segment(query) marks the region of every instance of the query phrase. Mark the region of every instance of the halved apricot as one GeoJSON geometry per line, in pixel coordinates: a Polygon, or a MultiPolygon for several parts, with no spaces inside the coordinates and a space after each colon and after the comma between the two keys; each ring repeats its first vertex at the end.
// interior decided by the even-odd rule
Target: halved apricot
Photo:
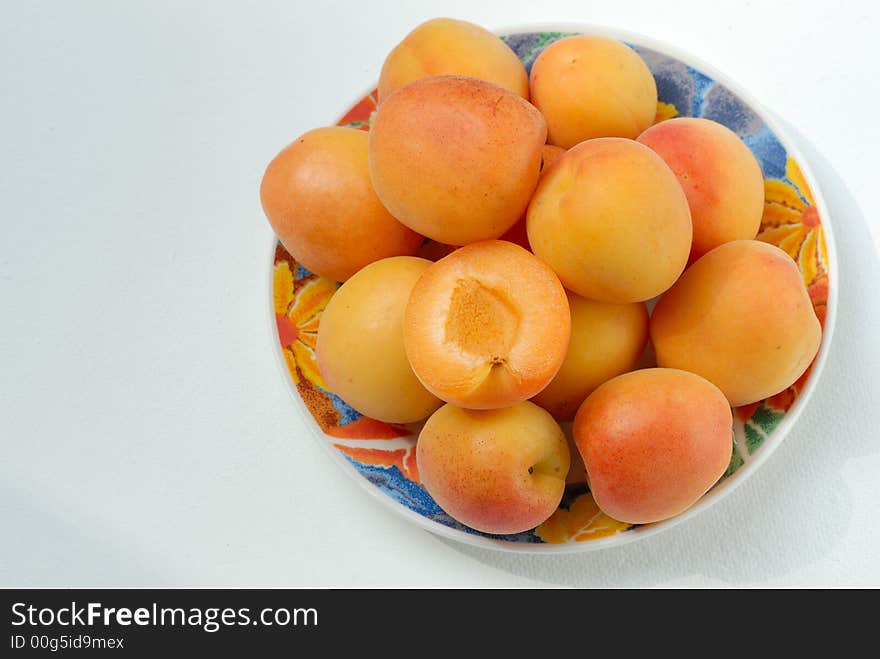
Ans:
{"type": "Polygon", "coordinates": [[[562,364],[569,342],[571,321],[566,293],[557,277],[547,265],[522,247],[506,241],[490,240],[470,244],[459,249],[427,268],[414,287],[406,309],[404,321],[404,345],[413,370],[426,389],[445,401],[467,408],[488,409],[508,406],[527,399],[541,391],[554,377],[562,364]]]}

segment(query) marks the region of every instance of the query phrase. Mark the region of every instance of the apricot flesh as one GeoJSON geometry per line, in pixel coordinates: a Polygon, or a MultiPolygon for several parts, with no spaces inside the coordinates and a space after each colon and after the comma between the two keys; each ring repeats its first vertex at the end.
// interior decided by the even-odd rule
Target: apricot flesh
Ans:
{"type": "Polygon", "coordinates": [[[546,411],[527,401],[507,408],[490,410],[469,410],[446,404],[429,418],[419,435],[416,454],[420,477],[425,488],[443,510],[462,524],[487,533],[506,534],[523,532],[539,525],[557,509],[564,491],[570,460],[568,443],[560,427],[546,411]]]}
{"type": "Polygon", "coordinates": [[[443,18],[435,18],[416,27],[389,53],[382,67],[378,87],[378,98],[380,103],[394,90],[418,79],[439,75],[461,75],[476,78],[499,85],[528,100],[528,76],[523,65],[517,56],[499,37],[479,26],[465,21],[443,18]]]}
{"type": "Polygon", "coordinates": [[[657,87],[651,71],[637,53],[623,43],[608,38],[585,35],[575,35],[558,40],[545,48],[535,61],[530,74],[530,99],[547,119],[550,143],[568,149],[585,140],[600,137],[616,137],[635,138],[653,123],[657,106],[657,87]]]}
{"type": "Polygon", "coordinates": [[[404,345],[413,370],[426,389],[445,401],[467,408],[485,409],[509,406],[534,396],[550,382],[561,366],[568,346],[571,322],[566,294],[558,279],[548,266],[523,248],[505,241],[494,240],[468,244],[438,261],[426,270],[413,289],[405,314],[404,345]]]}
{"type": "Polygon", "coordinates": [[[437,76],[418,80],[393,92],[382,102],[374,116],[369,136],[370,172],[378,197],[393,216],[413,230],[438,242],[459,245],[500,236],[515,223],[525,210],[537,183],[546,135],[546,125],[542,116],[531,104],[506,89],[484,81],[460,76],[437,76]]]}
{"type": "Polygon", "coordinates": [[[314,273],[338,281],[344,281],[368,263],[391,256],[415,254],[424,238],[400,223],[384,207],[375,193],[370,178],[368,160],[368,136],[362,131],[344,127],[324,127],[307,132],[280,152],[269,164],[262,179],[260,193],[263,209],[277,237],[295,260],[314,273]]]}
{"type": "Polygon", "coordinates": [[[585,464],[589,486],[598,507],[613,519],[633,524],[647,524],[678,515],[694,504],[725,472],[732,454],[732,412],[724,396],[717,387],[696,374],[674,369],[655,368],[633,371],[609,380],[594,391],[579,408],[573,426],[574,439],[585,464]]]}
{"type": "Polygon", "coordinates": [[[424,419],[443,403],[424,388],[414,374],[405,354],[403,338],[403,319],[406,305],[414,284],[432,263],[424,259],[403,256],[384,259],[368,265],[348,280],[336,291],[323,312],[318,331],[316,354],[319,369],[330,390],[359,412],[371,418],[391,423],[408,423],[424,419]]]}
{"type": "Polygon", "coordinates": [[[721,124],[708,119],[687,117],[666,120],[649,128],[636,139],[659,154],[677,176],[688,200],[693,226],[691,260],[695,260],[710,250],[726,242],[739,239],[754,239],[759,229],[764,208],[764,181],[761,168],[751,151],[733,131],[721,124]]]}
{"type": "Polygon", "coordinates": [[[647,342],[648,332],[648,314],[645,304],[641,302],[621,305],[596,302],[569,292],[568,297],[571,314],[571,336],[568,349],[561,368],[550,384],[531,400],[547,410],[558,420],[571,420],[582,402],[594,389],[609,379],[635,368],[647,342]]]}
{"type": "Polygon", "coordinates": [[[659,365],[684,369],[700,374],[720,388],[734,407],[759,401],[780,392],[795,382],[805,371],[816,355],[821,341],[822,331],[798,267],[787,253],[775,246],[755,240],[741,240],[723,244],[697,260],[659,301],[652,314],[650,332],[659,365]]]}
{"type": "Polygon", "coordinates": [[[567,289],[593,300],[621,304],[648,300],[663,292],[673,284],[685,267],[690,252],[692,228],[686,197],[674,174],[656,153],[635,141],[621,138],[600,138],[583,142],[559,157],[541,178],[527,211],[528,239],[534,253],[551,266],[567,289]]]}

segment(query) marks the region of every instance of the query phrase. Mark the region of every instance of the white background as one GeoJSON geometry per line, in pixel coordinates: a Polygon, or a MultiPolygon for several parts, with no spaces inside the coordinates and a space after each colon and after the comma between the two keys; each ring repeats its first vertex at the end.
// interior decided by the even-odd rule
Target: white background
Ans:
{"type": "Polygon", "coordinates": [[[309,586],[880,586],[880,442],[876,425],[880,371],[879,224],[880,102],[880,11],[873,2],[534,2],[284,2],[3,2],[0,20],[0,585],[79,586],[246,585],[309,586]],[[386,51],[416,24],[437,14],[469,19],[492,29],[575,20],[637,32],[695,54],[739,83],[789,126],[822,185],[837,236],[841,285],[838,325],[829,361],[814,398],[789,437],[753,477],[713,508],[659,535],[615,549],[558,557],[502,554],[439,539],[386,511],[349,480],[308,435],[276,366],[267,317],[271,233],[259,207],[258,188],[264,167],[280,148],[308,129],[331,122],[363,91],[374,85],[386,51]]]}

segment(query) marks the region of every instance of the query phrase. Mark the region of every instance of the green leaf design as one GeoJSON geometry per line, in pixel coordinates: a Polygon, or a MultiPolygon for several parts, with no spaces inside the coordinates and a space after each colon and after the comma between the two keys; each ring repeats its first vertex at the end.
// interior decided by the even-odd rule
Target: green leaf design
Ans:
{"type": "Polygon", "coordinates": [[[750,419],[751,422],[757,425],[763,430],[765,434],[770,434],[784,417],[784,413],[774,411],[767,407],[762,403],[754,412],[750,419]]]}
{"type": "Polygon", "coordinates": [[[744,429],[746,440],[746,445],[749,455],[751,455],[762,445],[766,438],[765,435],[760,432],[753,426],[748,423],[744,424],[744,429]]]}
{"type": "MultiPolygon", "coordinates": [[[[579,33],[573,32],[543,32],[537,35],[537,40],[527,51],[519,54],[521,60],[527,67],[536,57],[537,53],[550,43],[565,37],[572,36],[579,33]]],[[[507,43],[510,37],[506,35],[500,38],[507,43]]]]}
{"type": "Polygon", "coordinates": [[[736,444],[734,443],[730,462],[724,474],[725,478],[734,474],[744,464],[744,460],[736,444]]]}

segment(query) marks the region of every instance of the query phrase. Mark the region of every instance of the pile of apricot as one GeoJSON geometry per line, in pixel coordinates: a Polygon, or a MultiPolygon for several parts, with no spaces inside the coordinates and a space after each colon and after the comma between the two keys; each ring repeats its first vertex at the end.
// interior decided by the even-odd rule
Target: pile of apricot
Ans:
{"type": "Polygon", "coordinates": [[[652,73],[634,50],[614,40],[586,35],[566,37],[545,47],[529,73],[503,40],[476,25],[438,18],[416,28],[391,51],[383,65],[370,132],[327,126],[303,134],[269,163],[261,187],[262,206],[278,238],[300,264],[319,275],[343,282],[322,313],[316,351],[319,370],[330,389],[362,414],[390,423],[423,423],[417,442],[417,467],[426,490],[447,513],[465,525],[489,533],[519,533],[541,524],[559,506],[568,474],[582,466],[597,505],[609,516],[627,523],[649,523],[677,515],[695,503],[726,471],[732,452],[732,409],[783,391],[802,375],[817,353],[822,332],[795,262],[781,249],[755,240],[764,206],[762,169],[744,143],[729,128],[702,118],[675,118],[654,125],[658,94],[652,73]],[[647,341],[653,344],[657,367],[644,367],[647,341]],[[560,423],[572,420],[573,453],[560,423]]]}

